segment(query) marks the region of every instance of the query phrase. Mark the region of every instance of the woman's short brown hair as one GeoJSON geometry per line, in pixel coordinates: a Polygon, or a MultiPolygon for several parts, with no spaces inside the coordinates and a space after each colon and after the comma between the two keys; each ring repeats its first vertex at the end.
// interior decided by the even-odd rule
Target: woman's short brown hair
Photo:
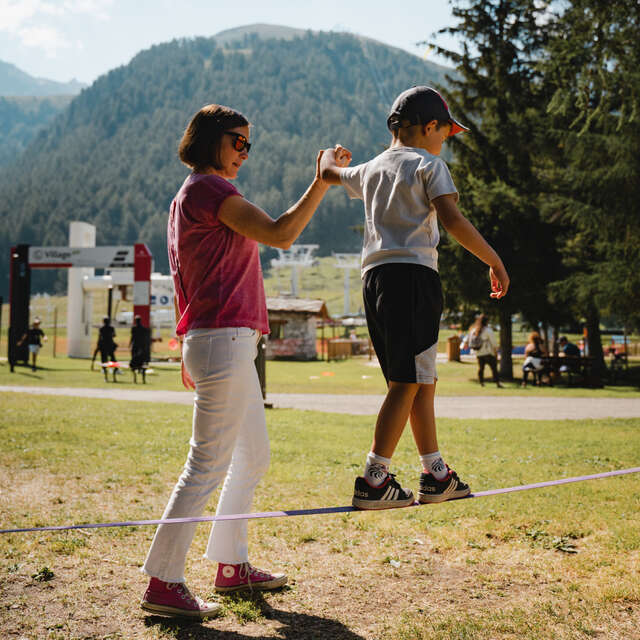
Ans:
{"type": "Polygon", "coordinates": [[[211,104],[203,107],[195,115],[187,127],[180,142],[178,151],[180,159],[183,163],[195,170],[209,168],[220,169],[219,150],[222,137],[224,132],[237,127],[248,126],[249,122],[241,113],[223,105],[211,104]]]}

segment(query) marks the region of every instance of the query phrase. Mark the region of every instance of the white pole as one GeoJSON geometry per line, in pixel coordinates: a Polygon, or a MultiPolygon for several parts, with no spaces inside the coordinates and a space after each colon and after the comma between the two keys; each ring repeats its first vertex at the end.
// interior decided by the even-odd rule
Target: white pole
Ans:
{"type": "Polygon", "coordinates": [[[350,293],[349,289],[350,285],[349,280],[350,272],[350,268],[344,268],[344,304],[343,315],[346,316],[349,314],[350,304],[350,293]]]}
{"type": "MultiPolygon", "coordinates": [[[[92,299],[91,294],[84,295],[83,284],[84,277],[94,277],[94,268],[76,268],[68,269],[67,320],[67,352],[69,357],[87,358],[92,356],[92,338],[91,334],[92,306],[92,299]]],[[[74,221],[70,223],[69,232],[69,247],[95,247],[96,227],[87,223],[74,221]]]]}

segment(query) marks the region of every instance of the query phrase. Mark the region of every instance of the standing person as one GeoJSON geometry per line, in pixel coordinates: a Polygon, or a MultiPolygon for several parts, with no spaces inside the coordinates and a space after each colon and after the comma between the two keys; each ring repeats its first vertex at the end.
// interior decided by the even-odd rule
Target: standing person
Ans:
{"type": "Polygon", "coordinates": [[[131,335],[129,345],[131,353],[131,359],[129,365],[134,377],[134,382],[136,382],[136,372],[140,372],[144,383],[146,383],[146,368],[150,360],[151,332],[150,328],[144,326],[140,315],[136,315],[134,319],[134,324],[131,329],[131,335]]]}
{"type": "Polygon", "coordinates": [[[488,324],[488,318],[485,314],[481,314],[476,319],[474,323],[469,329],[469,332],[462,343],[469,347],[477,358],[478,366],[478,378],[481,386],[484,386],[484,370],[486,365],[490,366],[493,376],[493,380],[496,384],[498,388],[503,388],[500,382],[497,366],[497,344],[494,332],[488,324]]]}
{"type": "Polygon", "coordinates": [[[36,371],[37,356],[42,346],[42,341],[46,342],[47,338],[40,326],[41,324],[39,317],[35,317],[31,327],[21,338],[18,342],[18,346],[22,345],[26,339],[32,362],[32,371],[36,371]]]}
{"type": "Polygon", "coordinates": [[[101,362],[104,363],[116,360],[115,351],[117,347],[115,340],[116,333],[114,328],[111,324],[110,318],[106,315],[103,319],[103,324],[99,330],[98,341],[96,349],[101,353],[101,362]]]}
{"type": "MultiPolygon", "coordinates": [[[[99,330],[98,341],[93,355],[100,351],[102,367],[106,382],[107,380],[107,369],[108,363],[112,363],[116,362],[115,351],[118,345],[116,344],[114,339],[116,335],[115,331],[108,316],[103,316],[103,324],[99,330]]],[[[113,380],[115,383],[118,370],[118,366],[113,366],[113,380]]]]}
{"type": "Polygon", "coordinates": [[[445,162],[438,157],[445,139],[466,129],[453,119],[442,96],[433,89],[422,86],[406,90],[396,98],[386,122],[392,134],[391,147],[368,162],[351,168],[339,168],[329,153],[321,159],[322,177],[336,184],[343,184],[351,198],[363,199],[366,217],[362,261],[363,293],[369,333],[388,385],[386,397],[377,419],[372,446],[365,463],[363,476],[356,478],[352,505],[361,509],[380,509],[410,505],[414,500],[413,492],[400,486],[389,470],[392,456],[409,417],[423,470],[418,497],[421,502],[438,502],[467,495],[471,490],[443,460],[437,443],[434,404],[438,331],[443,302],[437,262],[438,220],[457,241],[488,265],[492,298],[501,298],[508,292],[509,278],[501,259],[457,208],[458,194],[445,162]]]}
{"type": "MultiPolygon", "coordinates": [[[[249,122],[242,114],[228,107],[213,104],[203,107],[190,121],[179,147],[179,158],[192,169],[171,204],[168,226],[169,261],[176,294],[177,335],[183,337],[183,382],[187,388],[195,388],[192,436],[187,460],[162,518],[201,515],[213,490],[224,480],[216,515],[250,512],[255,486],[268,468],[270,452],[261,389],[254,361],[260,336],[269,332],[266,303],[257,242],[287,249],[305,228],[330,186],[319,177],[319,162],[323,153],[336,157],[333,149],[317,154],[315,177],[300,200],[276,220],[243,197],[229,181],[235,179],[251,148],[249,122]]],[[[192,596],[185,584],[184,567],[196,524],[159,525],[142,570],[152,578],[140,606],[148,612],[204,618],[216,615],[220,606],[192,596]]],[[[204,557],[218,564],[214,587],[218,591],[279,588],[287,582],[286,575],[257,569],[249,563],[246,520],[214,522],[204,557]]]]}

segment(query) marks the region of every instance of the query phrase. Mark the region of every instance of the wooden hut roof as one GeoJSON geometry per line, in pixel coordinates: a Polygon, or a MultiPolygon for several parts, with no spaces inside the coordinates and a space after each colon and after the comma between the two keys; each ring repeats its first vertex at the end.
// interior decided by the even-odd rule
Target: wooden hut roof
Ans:
{"type": "Polygon", "coordinates": [[[281,297],[269,297],[266,299],[268,311],[279,312],[286,312],[310,314],[319,316],[324,320],[332,320],[326,307],[324,300],[320,299],[312,299],[281,297]]]}

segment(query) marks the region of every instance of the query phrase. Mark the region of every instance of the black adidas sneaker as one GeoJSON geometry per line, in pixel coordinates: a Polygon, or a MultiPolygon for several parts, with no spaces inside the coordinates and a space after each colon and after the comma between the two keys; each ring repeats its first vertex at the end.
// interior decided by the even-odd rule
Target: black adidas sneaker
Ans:
{"type": "Polygon", "coordinates": [[[437,480],[431,473],[422,473],[420,479],[420,488],[418,498],[420,503],[436,503],[467,496],[470,492],[469,486],[460,480],[455,471],[448,468],[448,475],[441,481],[437,480]]]}
{"type": "Polygon", "coordinates": [[[371,486],[364,477],[357,477],[355,481],[354,493],[352,504],[355,508],[366,510],[378,510],[409,506],[415,501],[412,491],[407,489],[402,488],[395,478],[395,474],[388,474],[387,477],[381,485],[377,487],[371,486]]]}

